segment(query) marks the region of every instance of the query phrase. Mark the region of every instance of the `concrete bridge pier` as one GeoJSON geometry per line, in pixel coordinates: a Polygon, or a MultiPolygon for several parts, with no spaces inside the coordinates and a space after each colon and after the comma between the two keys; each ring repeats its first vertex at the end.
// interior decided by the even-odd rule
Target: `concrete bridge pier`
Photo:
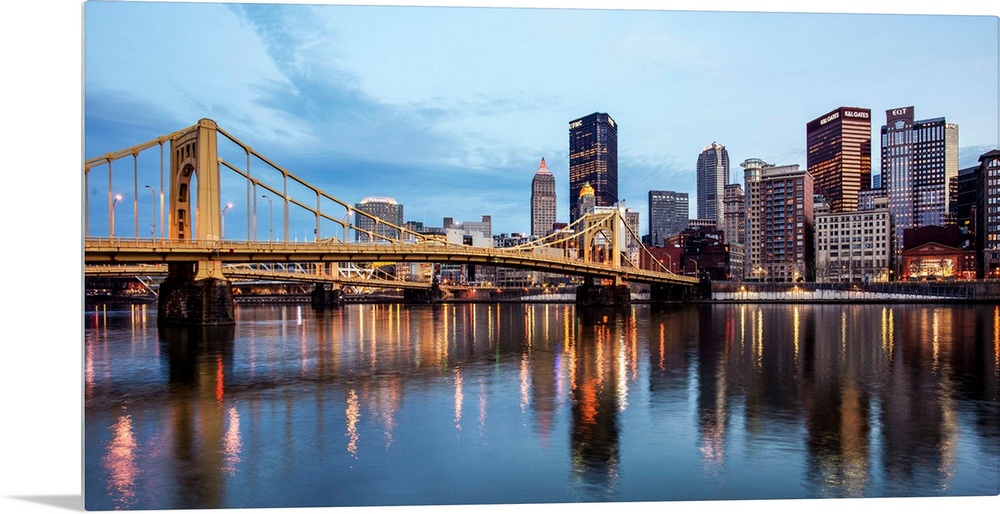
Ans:
{"type": "Polygon", "coordinates": [[[168,275],[159,287],[158,304],[158,325],[200,326],[235,325],[235,302],[230,281],[221,276],[221,264],[208,261],[185,263],[169,263],[168,268],[168,275]]]}
{"type": "Polygon", "coordinates": [[[311,298],[311,303],[313,307],[319,309],[341,307],[344,303],[344,297],[341,288],[335,286],[327,290],[325,283],[316,283],[311,298]]]}
{"type": "Polygon", "coordinates": [[[621,284],[606,285],[602,284],[596,284],[591,281],[587,281],[576,289],[576,305],[579,307],[626,307],[631,305],[631,290],[629,286],[621,284]]]}

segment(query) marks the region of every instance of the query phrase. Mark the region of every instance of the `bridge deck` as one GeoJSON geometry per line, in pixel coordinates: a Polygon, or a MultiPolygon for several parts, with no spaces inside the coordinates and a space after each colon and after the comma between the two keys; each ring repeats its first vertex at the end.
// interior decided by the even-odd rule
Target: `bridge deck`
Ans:
{"type": "Polygon", "coordinates": [[[526,269],[604,279],[619,279],[629,282],[660,284],[695,285],[699,279],[665,272],[615,267],[610,264],[529,251],[442,244],[382,244],[307,242],[277,242],[170,240],[87,238],[84,242],[85,264],[146,264],[208,260],[230,263],[318,262],[414,262],[476,264],[526,269]]]}

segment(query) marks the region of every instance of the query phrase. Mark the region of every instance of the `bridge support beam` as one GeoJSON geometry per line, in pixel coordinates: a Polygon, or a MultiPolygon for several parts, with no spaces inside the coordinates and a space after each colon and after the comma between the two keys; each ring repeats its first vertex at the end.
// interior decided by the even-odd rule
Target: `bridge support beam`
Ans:
{"type": "Polygon", "coordinates": [[[580,307],[626,307],[631,305],[631,289],[626,285],[603,285],[586,282],[578,287],[576,293],[576,305],[580,307]]]}
{"type": "Polygon", "coordinates": [[[216,276],[200,278],[197,269],[200,263],[170,263],[167,278],[160,284],[158,299],[158,324],[179,326],[214,326],[235,324],[235,302],[230,281],[216,276]]]}
{"type": "Polygon", "coordinates": [[[311,298],[311,303],[313,307],[319,309],[338,307],[344,305],[344,299],[341,288],[335,286],[327,290],[325,283],[316,283],[311,298]]]}

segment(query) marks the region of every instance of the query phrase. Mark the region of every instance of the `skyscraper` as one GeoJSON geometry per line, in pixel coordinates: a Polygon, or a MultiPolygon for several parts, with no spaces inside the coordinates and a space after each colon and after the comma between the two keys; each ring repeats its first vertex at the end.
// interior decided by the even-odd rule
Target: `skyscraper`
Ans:
{"type": "Polygon", "coordinates": [[[569,201],[571,223],[577,220],[581,215],[577,208],[577,203],[584,184],[589,182],[594,191],[596,206],[613,206],[618,200],[618,187],[617,124],[607,113],[594,113],[569,122],[570,195],[569,201]]]}
{"type": "Polygon", "coordinates": [[[729,182],[729,160],[728,153],[723,145],[714,142],[703,149],[697,160],[697,218],[711,220],[722,221],[724,209],[724,188],[729,182]]]}
{"type": "Polygon", "coordinates": [[[554,176],[547,167],[545,160],[542,157],[540,165],[534,176],[531,186],[531,236],[542,237],[547,235],[553,230],[553,226],[556,222],[556,189],[554,176]]]}
{"type": "Polygon", "coordinates": [[[355,210],[359,212],[355,215],[354,224],[359,230],[355,230],[355,242],[386,242],[386,240],[371,234],[391,239],[399,239],[401,235],[397,227],[403,227],[403,206],[390,197],[377,197],[373,196],[364,198],[361,202],[355,204],[355,210]],[[368,216],[359,213],[365,213],[371,216],[368,216]],[[386,222],[394,226],[386,225],[386,222]]]}
{"type": "Polygon", "coordinates": [[[745,276],[749,280],[782,282],[795,281],[810,281],[813,277],[814,254],[813,237],[813,177],[797,165],[779,166],[769,165],[758,159],[748,159],[741,165],[745,168],[747,217],[745,276]]]}
{"type": "Polygon", "coordinates": [[[688,193],[682,193],[673,191],[651,190],[648,194],[648,217],[650,240],[650,246],[663,246],[665,238],[679,233],[687,227],[689,218],[689,202],[688,193]]]}
{"type": "Polygon", "coordinates": [[[807,170],[814,177],[816,190],[823,196],[833,212],[854,211],[858,210],[858,196],[861,191],[871,189],[871,114],[869,109],[853,107],[841,107],[809,122],[806,127],[807,159],[807,170]]]}
{"type": "Polygon", "coordinates": [[[902,249],[902,239],[903,231],[910,228],[944,225],[948,215],[949,186],[952,178],[958,175],[958,125],[945,122],[944,117],[914,122],[914,108],[910,106],[886,111],[887,124],[881,127],[881,184],[887,190],[890,214],[893,218],[894,238],[897,250],[902,249]]]}

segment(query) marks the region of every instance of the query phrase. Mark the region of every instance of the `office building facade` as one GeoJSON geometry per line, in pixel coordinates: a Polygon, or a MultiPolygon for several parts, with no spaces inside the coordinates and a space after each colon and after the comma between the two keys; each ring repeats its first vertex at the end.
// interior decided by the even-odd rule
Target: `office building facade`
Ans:
{"type": "Polygon", "coordinates": [[[650,190],[648,196],[649,245],[654,246],[663,246],[664,240],[668,237],[679,233],[687,227],[689,216],[689,198],[688,193],[662,190],[650,190]]]}
{"type": "Polygon", "coordinates": [[[358,229],[354,231],[356,242],[388,242],[387,239],[399,239],[402,234],[398,227],[403,227],[403,205],[398,203],[394,198],[370,196],[355,204],[354,226],[358,229]]]}
{"type": "Polygon", "coordinates": [[[580,191],[587,182],[593,188],[596,206],[614,206],[619,199],[618,189],[617,124],[607,113],[595,113],[569,122],[569,182],[570,222],[576,221],[581,215],[576,204],[580,196],[580,191]]]}
{"type": "Polygon", "coordinates": [[[859,193],[871,188],[871,110],[854,107],[840,107],[809,122],[806,126],[807,160],[807,170],[813,177],[816,190],[823,196],[833,212],[852,211],[858,210],[859,193]]]}
{"type": "Polygon", "coordinates": [[[815,281],[820,282],[883,282],[889,280],[892,260],[892,231],[887,198],[882,197],[871,210],[816,213],[815,221],[816,233],[816,270],[815,281]]]}
{"type": "Polygon", "coordinates": [[[547,166],[543,157],[539,166],[532,180],[530,201],[531,205],[531,235],[535,237],[544,237],[552,231],[556,221],[556,212],[557,206],[555,178],[547,166]]]}
{"type": "Polygon", "coordinates": [[[978,189],[975,208],[976,223],[975,234],[978,250],[978,265],[977,273],[981,278],[1000,279],[1000,151],[992,150],[979,157],[979,166],[976,172],[978,176],[978,189]]]}
{"type": "Polygon", "coordinates": [[[886,190],[895,233],[893,237],[897,252],[902,248],[903,230],[927,226],[942,226],[948,221],[949,205],[949,188],[953,178],[958,175],[958,126],[940,118],[916,121],[913,106],[886,110],[886,124],[881,129],[881,184],[886,190]]]}
{"type": "Polygon", "coordinates": [[[721,223],[723,217],[724,205],[724,188],[729,182],[729,172],[730,168],[728,152],[723,145],[714,142],[704,148],[698,157],[696,170],[697,182],[697,219],[711,219],[721,223]]]}

